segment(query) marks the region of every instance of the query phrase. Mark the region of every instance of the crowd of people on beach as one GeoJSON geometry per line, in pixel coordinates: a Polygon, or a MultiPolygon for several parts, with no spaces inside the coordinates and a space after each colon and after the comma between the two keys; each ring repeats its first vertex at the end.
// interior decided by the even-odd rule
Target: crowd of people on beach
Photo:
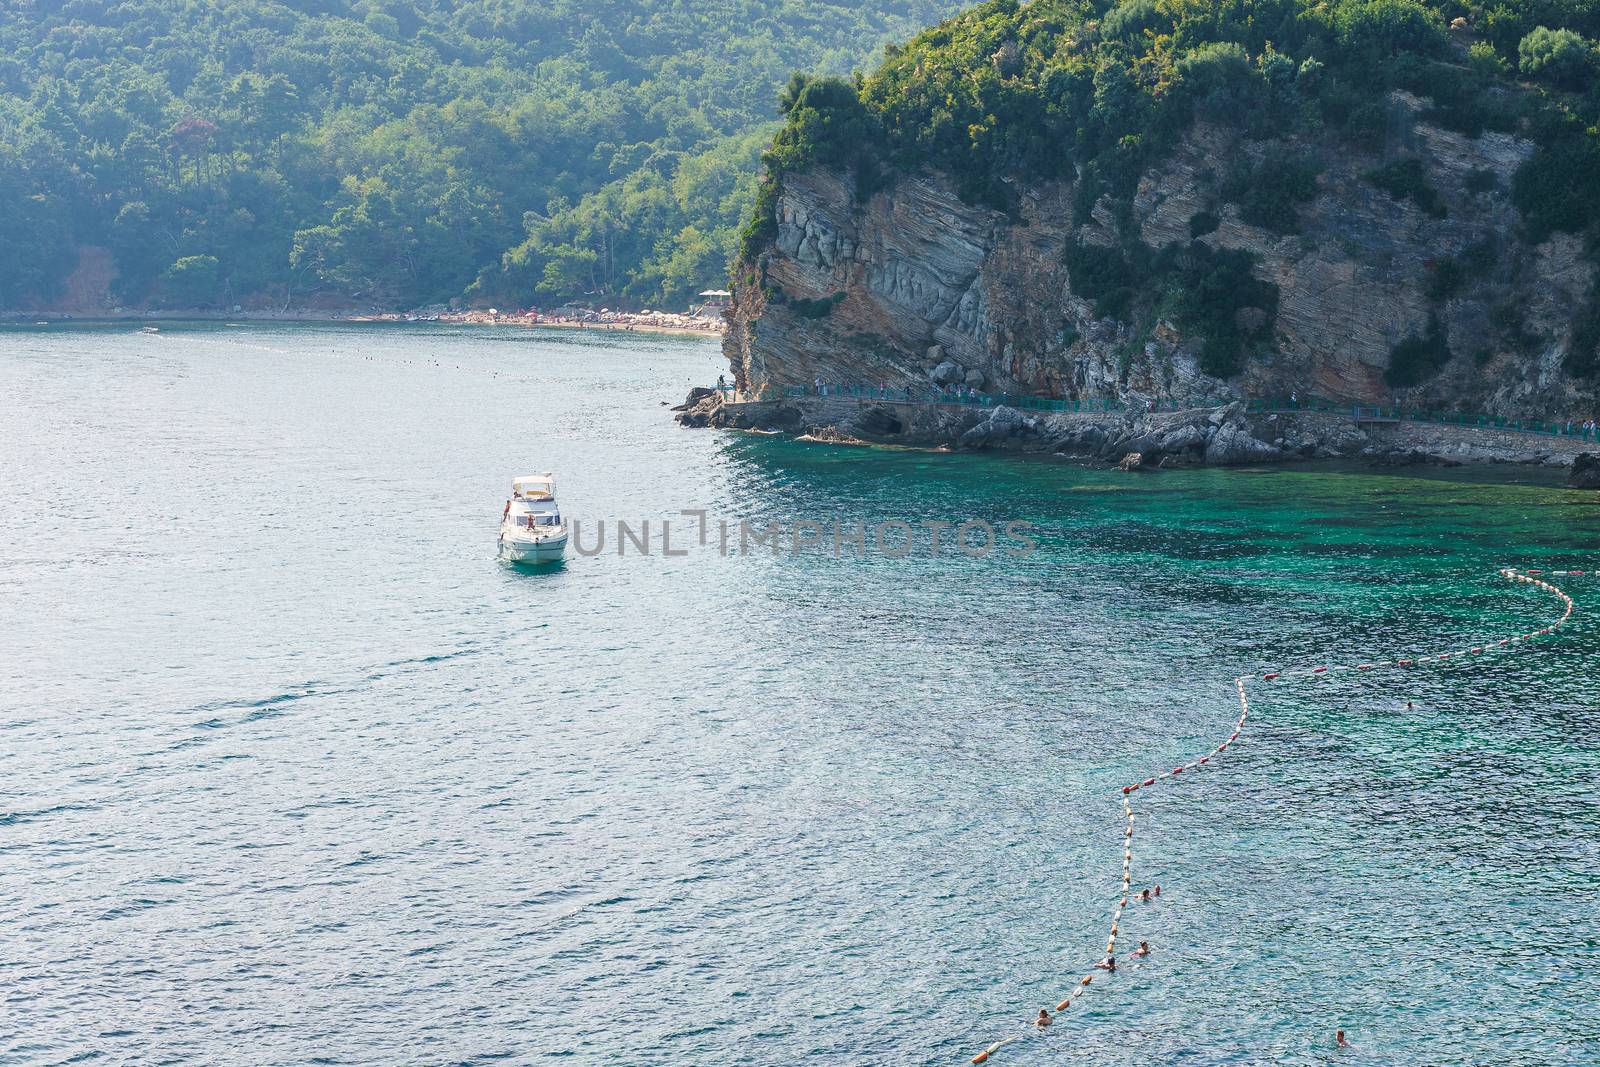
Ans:
{"type": "Polygon", "coordinates": [[[437,316],[438,321],[457,323],[518,325],[630,331],[634,330],[714,334],[723,331],[724,323],[720,315],[708,314],[689,314],[649,310],[635,312],[607,309],[597,311],[575,307],[564,307],[548,311],[532,308],[507,311],[492,309],[442,313],[437,316]]]}

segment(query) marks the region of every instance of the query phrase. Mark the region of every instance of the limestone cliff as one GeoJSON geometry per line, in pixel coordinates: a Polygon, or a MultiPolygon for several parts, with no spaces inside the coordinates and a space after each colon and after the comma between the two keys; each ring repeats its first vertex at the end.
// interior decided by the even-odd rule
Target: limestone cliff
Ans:
{"type": "Polygon", "coordinates": [[[1468,136],[1426,122],[1428,100],[1398,90],[1389,94],[1386,134],[1363,145],[1296,137],[1291,145],[1317,166],[1315,194],[1298,206],[1299,232],[1287,236],[1248,222],[1226,195],[1227,173],[1261,156],[1264,147],[1236,129],[1198,122],[1140,180],[1129,211],[1102,197],[1084,212],[1073,177],[1015,185],[1016,209],[1008,213],[964,202],[947,174],[899,171],[880,188],[863,194],[848,169],[817,167],[783,174],[775,202],[775,236],[739,265],[724,347],[736,381],[744,389],[832,383],[902,386],[967,384],[987,393],[1215,406],[1240,398],[1297,394],[1342,402],[1405,404],[1519,418],[1582,418],[1595,412],[1594,384],[1565,374],[1562,361],[1592,297],[1594,268],[1576,235],[1557,234],[1537,245],[1524,239],[1509,193],[1513,173],[1534,151],[1533,141],[1505,132],[1468,136]],[[1134,311],[1107,314],[1076,282],[1068,265],[1072,247],[1110,249],[1134,239],[1151,249],[1187,246],[1193,238],[1211,249],[1248,251],[1253,278],[1277,286],[1275,309],[1240,308],[1239,329],[1258,331],[1236,374],[1218,377],[1202,370],[1204,341],[1164,313],[1160,278],[1139,279],[1134,311]],[[1385,382],[1393,353],[1407,339],[1437,336],[1447,348],[1447,362],[1419,384],[1400,389],[1385,382]],[[1398,196],[1372,180],[1373,173],[1399,163],[1413,167],[1438,200],[1398,196]]]}

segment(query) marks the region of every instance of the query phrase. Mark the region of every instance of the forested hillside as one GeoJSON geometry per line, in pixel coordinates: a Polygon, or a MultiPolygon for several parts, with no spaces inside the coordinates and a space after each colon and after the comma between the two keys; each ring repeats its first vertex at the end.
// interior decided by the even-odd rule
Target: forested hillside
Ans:
{"type": "Polygon", "coordinates": [[[509,304],[555,304],[567,299],[675,305],[724,276],[738,222],[752,201],[758,155],[775,130],[777,90],[794,69],[847,72],[959,6],[947,0],[747,0],[9,0],[0,14],[0,308],[39,306],[58,299],[83,245],[108,248],[116,270],[112,296],[131,305],[195,307],[269,298],[285,305],[321,296],[403,308],[462,295],[509,304]]]}
{"type": "MultiPolygon", "coordinates": [[[[767,182],[744,239],[745,286],[760,279],[765,258],[781,254],[779,207],[787,175],[847,175],[858,197],[910,175],[935,172],[950,180],[963,203],[1019,218],[1021,194],[1057,182],[1071,186],[1071,227],[1062,258],[1074,296],[1092,301],[1095,314],[1146,338],[1163,321],[1198,343],[1199,368],[1214,379],[1235,378],[1254,357],[1282,364],[1283,342],[1274,324],[1281,285],[1324,256],[1331,275],[1383,279],[1339,314],[1347,319],[1385,294],[1418,293],[1427,306],[1421,323],[1395,307],[1383,384],[1400,390],[1431,380],[1458,354],[1462,379],[1514,364],[1551,389],[1540,359],[1590,383],[1600,379],[1600,292],[1588,285],[1577,313],[1545,305],[1554,279],[1586,279],[1600,257],[1600,1],[1528,0],[991,0],[895,46],[869,78],[798,78],[785,89],[787,121],[768,154],[767,182]],[[1191,182],[1154,191],[1140,184],[1175,173],[1174,153],[1202,133],[1220,147],[1191,182]],[[1180,239],[1149,240],[1144,228],[1167,193],[1196,201],[1180,239]],[[1405,222],[1411,245],[1386,247],[1398,228],[1363,227],[1368,190],[1418,216],[1405,222]],[[1302,217],[1324,196],[1314,233],[1302,217]]],[[[1301,313],[1331,281],[1306,280],[1295,300],[1301,313]]],[[[1305,349],[1310,374],[1329,354],[1305,349]]],[[[787,294],[768,284],[768,307],[787,294]]]]}

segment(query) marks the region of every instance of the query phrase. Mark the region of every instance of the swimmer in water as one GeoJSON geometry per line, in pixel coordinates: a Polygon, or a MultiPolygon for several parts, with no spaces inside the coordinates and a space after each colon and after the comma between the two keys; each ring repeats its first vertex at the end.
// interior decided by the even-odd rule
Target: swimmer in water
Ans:
{"type": "Polygon", "coordinates": [[[1336,1031],[1335,1038],[1337,1048],[1344,1049],[1351,1047],[1345,1037],[1345,1032],[1341,1029],[1336,1031]]]}
{"type": "Polygon", "coordinates": [[[1035,1021],[1035,1025],[1041,1028],[1050,1026],[1053,1020],[1048,1011],[1042,1008],[1039,1013],[1038,1017],[1035,1021]]]}
{"type": "Polygon", "coordinates": [[[1138,900],[1142,902],[1147,902],[1151,900],[1151,893],[1150,889],[1146,888],[1139,894],[1138,900]]]}
{"type": "Polygon", "coordinates": [[[1161,888],[1159,884],[1154,885],[1153,895],[1158,898],[1161,894],[1161,888]]]}
{"type": "Polygon", "coordinates": [[[1147,941],[1140,940],[1138,949],[1132,953],[1133,957],[1138,958],[1150,956],[1150,950],[1147,941]]]}
{"type": "Polygon", "coordinates": [[[1115,972],[1116,966],[1114,956],[1108,956],[1094,965],[1096,968],[1105,970],[1109,972],[1115,972]]]}

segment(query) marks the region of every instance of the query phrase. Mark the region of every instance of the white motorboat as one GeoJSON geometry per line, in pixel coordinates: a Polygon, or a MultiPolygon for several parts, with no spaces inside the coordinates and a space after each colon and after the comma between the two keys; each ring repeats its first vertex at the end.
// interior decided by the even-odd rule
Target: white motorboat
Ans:
{"type": "Polygon", "coordinates": [[[519,477],[513,480],[512,495],[504,510],[499,538],[499,553],[502,558],[517,562],[536,563],[553,562],[563,558],[568,535],[555,498],[554,474],[546,473],[519,477]]]}

